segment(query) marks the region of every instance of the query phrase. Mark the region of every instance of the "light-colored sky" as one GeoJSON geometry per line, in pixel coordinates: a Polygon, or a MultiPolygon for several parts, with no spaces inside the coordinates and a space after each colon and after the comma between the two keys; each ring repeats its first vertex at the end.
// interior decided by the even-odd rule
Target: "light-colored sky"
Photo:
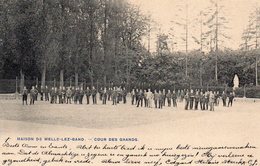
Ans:
{"type": "MultiPolygon", "coordinates": [[[[161,32],[168,34],[170,28],[174,26],[176,33],[177,38],[184,36],[185,29],[175,26],[170,22],[176,20],[180,23],[180,17],[175,16],[177,15],[185,17],[185,12],[178,10],[184,7],[185,11],[185,0],[129,0],[129,2],[134,4],[140,6],[141,11],[146,14],[150,13],[152,18],[159,24],[161,28],[161,32]]],[[[260,0],[219,0],[219,3],[224,6],[223,11],[226,17],[229,19],[229,23],[226,25],[231,28],[225,31],[231,38],[231,40],[224,40],[223,46],[233,49],[238,49],[241,42],[241,37],[243,30],[247,25],[248,19],[250,12],[254,11],[255,6],[259,6],[260,2],[257,2],[260,0]]],[[[190,22],[189,29],[189,50],[198,49],[200,45],[196,45],[191,36],[198,36],[200,33],[200,28],[199,24],[194,23],[196,18],[198,18],[200,11],[210,5],[210,0],[187,0],[189,8],[188,13],[189,18],[190,22]]],[[[154,51],[155,49],[156,34],[159,32],[159,27],[153,31],[152,36],[151,46],[154,51]]],[[[181,51],[185,50],[185,46],[184,42],[178,41],[178,44],[174,46],[175,50],[181,51]]],[[[144,44],[147,45],[147,40],[144,40],[144,44]]]]}

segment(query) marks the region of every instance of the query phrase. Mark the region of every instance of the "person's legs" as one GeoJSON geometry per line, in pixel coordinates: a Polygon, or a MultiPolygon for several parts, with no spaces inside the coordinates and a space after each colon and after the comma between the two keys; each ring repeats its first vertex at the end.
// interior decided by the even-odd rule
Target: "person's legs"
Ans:
{"type": "Polygon", "coordinates": [[[137,103],[137,107],[139,107],[140,103],[140,99],[138,99],[137,103]]]}
{"type": "Polygon", "coordinates": [[[24,106],[25,96],[26,95],[23,95],[22,98],[22,103],[24,106]]]}

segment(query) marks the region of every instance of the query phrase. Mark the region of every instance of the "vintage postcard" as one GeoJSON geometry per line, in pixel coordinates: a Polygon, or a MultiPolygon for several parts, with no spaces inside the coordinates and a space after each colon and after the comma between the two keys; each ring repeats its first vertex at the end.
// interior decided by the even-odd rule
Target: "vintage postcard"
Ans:
{"type": "Polygon", "coordinates": [[[260,22],[260,2],[256,0],[0,0],[0,166],[53,166],[80,165],[103,166],[115,165],[122,166],[184,166],[188,165],[195,166],[260,166],[260,160],[260,22]]]}

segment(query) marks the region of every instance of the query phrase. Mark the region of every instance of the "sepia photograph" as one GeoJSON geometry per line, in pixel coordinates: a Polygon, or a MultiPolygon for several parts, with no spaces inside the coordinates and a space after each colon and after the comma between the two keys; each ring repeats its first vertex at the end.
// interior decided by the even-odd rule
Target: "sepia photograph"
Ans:
{"type": "Polygon", "coordinates": [[[256,0],[0,0],[0,147],[1,165],[31,165],[36,166],[55,165],[92,165],[96,166],[119,165],[141,165],[148,166],[171,165],[175,166],[192,165],[255,166],[260,164],[260,91],[260,2],[256,0]]]}

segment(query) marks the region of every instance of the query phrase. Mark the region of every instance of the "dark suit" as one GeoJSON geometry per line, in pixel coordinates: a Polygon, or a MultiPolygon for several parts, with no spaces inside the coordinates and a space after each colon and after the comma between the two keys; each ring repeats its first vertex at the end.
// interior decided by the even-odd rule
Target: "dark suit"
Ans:
{"type": "Polygon", "coordinates": [[[91,94],[92,92],[92,96],[93,104],[97,104],[97,97],[96,99],[97,90],[96,89],[92,89],[91,94]]]}
{"type": "Polygon", "coordinates": [[[87,104],[89,104],[89,99],[91,95],[91,90],[89,89],[87,89],[85,93],[86,95],[87,100],[87,104]]]}

